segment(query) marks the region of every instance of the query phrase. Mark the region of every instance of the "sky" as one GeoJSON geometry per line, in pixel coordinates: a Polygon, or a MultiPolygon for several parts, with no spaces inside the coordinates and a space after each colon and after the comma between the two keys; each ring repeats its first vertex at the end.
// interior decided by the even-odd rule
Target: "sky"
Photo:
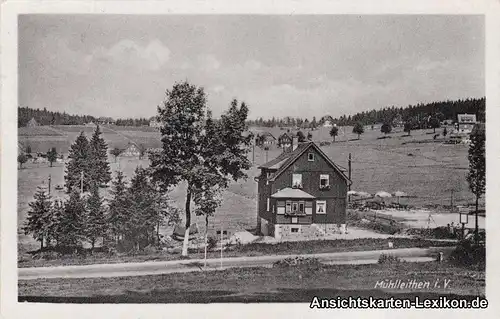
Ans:
{"type": "Polygon", "coordinates": [[[405,106],[422,102],[485,96],[485,80],[484,16],[396,15],[283,15],[279,16],[265,15],[25,15],[19,17],[18,48],[19,78],[19,105],[77,114],[116,117],[151,117],[175,82],[186,81],[203,87],[207,95],[207,104],[216,117],[226,110],[233,98],[243,101],[250,107],[250,119],[290,116],[308,118],[330,115],[334,117],[390,106],[405,106]]]}

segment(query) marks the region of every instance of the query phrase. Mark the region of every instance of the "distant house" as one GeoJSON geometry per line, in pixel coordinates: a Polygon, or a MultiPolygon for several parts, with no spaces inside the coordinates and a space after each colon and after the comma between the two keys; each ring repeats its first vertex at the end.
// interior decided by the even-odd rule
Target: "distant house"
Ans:
{"type": "Polygon", "coordinates": [[[293,137],[290,133],[286,132],[287,133],[284,133],[278,137],[278,146],[281,148],[289,148],[292,144],[293,137]]]}
{"type": "Polygon", "coordinates": [[[156,117],[153,117],[149,122],[149,126],[155,128],[160,128],[161,126],[161,122],[156,119],[156,117]]]}
{"type": "Polygon", "coordinates": [[[322,236],[333,233],[341,233],[345,232],[347,200],[347,191],[350,181],[341,169],[313,142],[297,143],[297,138],[294,138],[290,149],[285,150],[281,155],[259,167],[261,174],[255,179],[258,184],[258,205],[257,228],[263,235],[273,236],[279,239],[301,236],[322,236]]]}
{"type": "Polygon", "coordinates": [[[471,133],[474,126],[477,122],[475,114],[458,114],[457,117],[457,132],[460,133],[470,134],[471,133]]]}
{"type": "Polygon", "coordinates": [[[96,127],[96,124],[92,121],[87,123],[86,122],[85,126],[90,127],[96,127]]]}
{"type": "Polygon", "coordinates": [[[394,118],[392,122],[392,126],[395,127],[403,127],[404,123],[403,119],[401,114],[398,113],[394,118]]]}
{"type": "Polygon", "coordinates": [[[323,124],[324,127],[332,127],[332,124],[330,120],[325,120],[323,124]]]}
{"type": "Polygon", "coordinates": [[[39,125],[35,119],[33,118],[31,118],[29,122],[28,120],[27,127],[32,127],[39,126],[39,125]]]}
{"type": "Polygon", "coordinates": [[[268,132],[265,132],[260,135],[261,142],[260,140],[260,146],[265,146],[269,147],[276,144],[276,139],[272,134],[268,132]]]}
{"type": "Polygon", "coordinates": [[[112,118],[108,117],[100,117],[99,119],[98,117],[97,123],[101,125],[111,125],[115,123],[115,122],[112,118]]]}
{"type": "Polygon", "coordinates": [[[138,146],[133,143],[129,143],[129,144],[121,155],[121,156],[128,157],[136,157],[140,156],[140,151],[138,146]]]}

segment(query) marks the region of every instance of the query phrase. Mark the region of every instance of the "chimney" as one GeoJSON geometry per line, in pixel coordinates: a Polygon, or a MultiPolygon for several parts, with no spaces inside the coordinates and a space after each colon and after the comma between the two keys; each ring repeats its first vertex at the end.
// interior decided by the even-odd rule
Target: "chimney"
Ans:
{"type": "Polygon", "coordinates": [[[297,136],[293,136],[292,139],[292,151],[295,151],[298,145],[298,138],[297,136]]]}

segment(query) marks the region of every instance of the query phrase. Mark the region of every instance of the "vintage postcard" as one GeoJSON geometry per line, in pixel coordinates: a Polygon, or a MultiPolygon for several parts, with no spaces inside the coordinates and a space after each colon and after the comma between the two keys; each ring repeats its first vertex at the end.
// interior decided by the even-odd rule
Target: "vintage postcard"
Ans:
{"type": "Polygon", "coordinates": [[[499,98],[499,3],[495,1],[404,2],[383,2],[376,8],[368,3],[285,2],[238,5],[230,1],[200,2],[190,5],[177,2],[57,2],[5,3],[2,7],[2,259],[2,314],[7,318],[68,316],[165,317],[259,317],[273,313],[279,317],[389,315],[405,309],[412,316],[424,315],[429,309],[466,316],[474,312],[493,313],[498,297],[498,250],[494,247],[498,217],[497,183],[499,98]]]}

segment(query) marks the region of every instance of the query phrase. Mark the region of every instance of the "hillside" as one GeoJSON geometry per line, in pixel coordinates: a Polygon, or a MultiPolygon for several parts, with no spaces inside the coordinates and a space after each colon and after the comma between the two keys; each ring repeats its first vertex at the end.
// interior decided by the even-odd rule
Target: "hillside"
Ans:
{"type": "MultiPolygon", "coordinates": [[[[22,127],[18,129],[18,138],[19,144],[25,148],[29,145],[33,152],[47,152],[50,148],[55,147],[58,153],[65,154],[67,153],[71,145],[82,131],[90,138],[95,127],[80,125],[54,125],[50,126],[22,127]]],[[[125,148],[130,144],[143,145],[147,148],[156,148],[161,146],[160,137],[160,133],[148,127],[139,127],[101,126],[102,135],[109,148],[125,148]]]]}

